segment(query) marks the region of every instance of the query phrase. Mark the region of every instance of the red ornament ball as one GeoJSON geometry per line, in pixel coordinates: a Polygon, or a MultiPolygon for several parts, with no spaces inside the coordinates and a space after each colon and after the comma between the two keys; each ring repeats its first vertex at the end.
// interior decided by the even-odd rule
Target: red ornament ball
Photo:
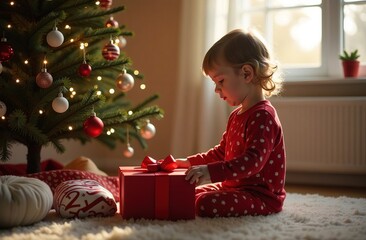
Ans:
{"type": "Polygon", "coordinates": [[[47,88],[51,86],[53,82],[53,78],[51,74],[49,74],[45,68],[43,68],[40,73],[36,76],[36,84],[41,88],[47,88]]]}
{"type": "Polygon", "coordinates": [[[119,57],[120,51],[119,47],[112,43],[112,40],[111,42],[105,45],[102,51],[102,54],[105,59],[109,61],[117,59],[119,57]]]}
{"type": "Polygon", "coordinates": [[[112,0],[100,0],[100,7],[104,9],[108,9],[110,8],[112,4],[112,0]]]}
{"type": "Polygon", "coordinates": [[[105,23],[105,26],[109,28],[109,27],[113,27],[116,28],[120,25],[119,24],[116,20],[115,21],[113,17],[109,17],[111,18],[105,23]]]}
{"type": "Polygon", "coordinates": [[[0,62],[7,61],[13,56],[14,52],[14,51],[10,44],[8,43],[6,38],[2,38],[0,42],[0,62]]]}
{"type": "Polygon", "coordinates": [[[90,116],[83,124],[83,128],[85,133],[90,137],[98,137],[103,131],[104,125],[103,121],[94,114],[95,115],[90,116]]]}
{"type": "Polygon", "coordinates": [[[90,65],[86,63],[83,63],[79,66],[78,71],[79,75],[82,77],[86,77],[90,76],[92,69],[90,65]]]}

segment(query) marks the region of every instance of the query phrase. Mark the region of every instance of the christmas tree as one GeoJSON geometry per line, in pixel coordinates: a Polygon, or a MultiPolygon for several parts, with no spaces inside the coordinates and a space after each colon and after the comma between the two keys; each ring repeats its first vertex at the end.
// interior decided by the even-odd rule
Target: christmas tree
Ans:
{"type": "Polygon", "coordinates": [[[133,153],[129,138],[135,138],[143,148],[147,147],[146,140],[154,136],[155,128],[148,120],[162,117],[163,112],[159,107],[151,104],[157,97],[156,95],[146,98],[133,107],[126,98],[126,94],[134,85],[135,80],[142,81],[143,75],[132,68],[132,62],[123,51],[126,38],[133,34],[112,18],[114,14],[124,10],[124,6],[112,7],[112,0],[75,0],[71,1],[59,0],[15,0],[13,1],[0,1],[0,29],[2,33],[0,49],[0,156],[2,161],[10,160],[12,144],[24,144],[27,148],[27,173],[40,172],[41,151],[42,147],[50,144],[60,153],[65,151],[62,141],[69,139],[80,140],[83,144],[95,139],[112,148],[120,141],[126,144],[125,156],[130,157],[133,153]]]}

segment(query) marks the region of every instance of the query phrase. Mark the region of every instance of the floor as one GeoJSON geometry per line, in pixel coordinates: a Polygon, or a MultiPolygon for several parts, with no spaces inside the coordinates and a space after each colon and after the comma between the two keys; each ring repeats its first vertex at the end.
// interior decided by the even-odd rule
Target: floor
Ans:
{"type": "Polygon", "coordinates": [[[325,196],[331,196],[335,197],[340,196],[345,196],[359,198],[366,198],[366,188],[350,187],[341,187],[329,186],[331,187],[325,186],[307,185],[295,184],[287,184],[285,188],[288,193],[298,193],[307,194],[305,193],[313,194],[317,194],[325,196]]]}

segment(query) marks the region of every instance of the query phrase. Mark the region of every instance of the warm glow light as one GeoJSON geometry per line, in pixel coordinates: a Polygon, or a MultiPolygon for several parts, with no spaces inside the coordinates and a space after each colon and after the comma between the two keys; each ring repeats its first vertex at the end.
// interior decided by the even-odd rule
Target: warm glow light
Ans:
{"type": "Polygon", "coordinates": [[[15,4],[12,0],[10,3],[11,6],[14,6],[15,4]]]}
{"type": "Polygon", "coordinates": [[[46,59],[42,62],[46,65],[48,63],[46,59]]]}
{"type": "Polygon", "coordinates": [[[80,43],[80,48],[81,50],[85,48],[84,43],[80,43]]]}
{"type": "Polygon", "coordinates": [[[95,3],[96,5],[100,5],[100,1],[96,1],[95,3]]]}
{"type": "Polygon", "coordinates": [[[74,42],[74,39],[70,39],[70,42],[74,42]]]}
{"type": "Polygon", "coordinates": [[[65,29],[71,29],[70,25],[66,24],[68,25],[65,25],[65,29]]]}
{"type": "Polygon", "coordinates": [[[11,24],[9,24],[8,23],[7,28],[12,28],[11,24]]]}
{"type": "Polygon", "coordinates": [[[97,78],[98,81],[101,81],[102,79],[101,75],[100,77],[99,75],[97,78]]]}
{"type": "Polygon", "coordinates": [[[76,95],[76,91],[73,91],[72,94],[74,97],[76,95]]]}
{"type": "Polygon", "coordinates": [[[140,87],[141,90],[145,90],[146,89],[146,85],[145,84],[141,84],[140,87]]]}
{"type": "Polygon", "coordinates": [[[97,94],[99,96],[103,93],[101,91],[97,91],[96,95],[97,94]]]}
{"type": "Polygon", "coordinates": [[[74,89],[75,88],[71,87],[69,88],[70,92],[74,91],[74,89]]]}
{"type": "Polygon", "coordinates": [[[1,119],[4,120],[5,120],[5,116],[2,116],[1,119]]]}
{"type": "Polygon", "coordinates": [[[20,80],[18,79],[17,78],[15,82],[17,83],[20,83],[20,80]]]}
{"type": "Polygon", "coordinates": [[[110,94],[114,94],[115,92],[115,91],[112,87],[109,91],[110,94]]]}
{"type": "Polygon", "coordinates": [[[27,64],[30,62],[27,60],[25,60],[24,63],[27,64]]]}
{"type": "Polygon", "coordinates": [[[138,75],[139,73],[139,71],[138,70],[134,70],[134,75],[138,75]]]}
{"type": "Polygon", "coordinates": [[[110,130],[111,133],[114,133],[115,131],[112,127],[110,130]]]}
{"type": "Polygon", "coordinates": [[[68,128],[71,132],[73,129],[73,127],[72,126],[68,126],[68,128]]]}
{"type": "Polygon", "coordinates": [[[109,131],[107,131],[107,135],[111,135],[111,132],[109,131]]]}
{"type": "Polygon", "coordinates": [[[94,89],[98,89],[99,88],[98,85],[94,85],[93,87],[94,89]]]}
{"type": "Polygon", "coordinates": [[[131,111],[128,111],[128,114],[131,115],[133,114],[133,111],[129,110],[131,111]]]}
{"type": "Polygon", "coordinates": [[[39,110],[39,114],[43,114],[44,113],[43,110],[39,110]]]}

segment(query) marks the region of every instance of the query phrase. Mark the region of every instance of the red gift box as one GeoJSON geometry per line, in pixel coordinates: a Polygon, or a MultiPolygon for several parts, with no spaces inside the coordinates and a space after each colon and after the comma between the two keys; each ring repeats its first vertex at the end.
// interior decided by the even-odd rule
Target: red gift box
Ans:
{"type": "Polygon", "coordinates": [[[156,172],[150,172],[146,169],[138,167],[119,167],[120,187],[120,214],[125,219],[137,219],[141,218],[148,219],[173,220],[188,219],[195,219],[195,185],[188,182],[185,178],[185,173],[186,169],[176,169],[171,172],[166,172],[162,171],[156,172]]]}

